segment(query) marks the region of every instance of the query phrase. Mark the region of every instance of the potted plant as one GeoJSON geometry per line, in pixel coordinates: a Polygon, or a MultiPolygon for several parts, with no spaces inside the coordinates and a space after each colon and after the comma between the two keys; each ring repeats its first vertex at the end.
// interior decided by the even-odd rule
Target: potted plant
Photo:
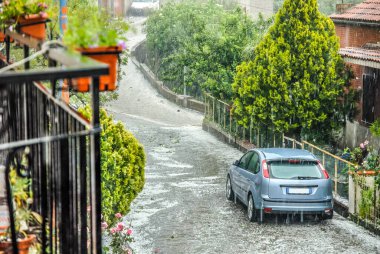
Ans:
{"type": "MultiPolygon", "coordinates": [[[[17,235],[17,243],[19,254],[28,254],[30,246],[35,243],[36,235],[31,232],[31,227],[34,225],[39,225],[42,223],[42,219],[40,215],[34,212],[30,209],[33,202],[31,192],[29,191],[30,183],[30,179],[18,176],[16,170],[12,169],[10,173],[10,179],[13,199],[15,207],[14,210],[14,216],[15,224],[17,235]]],[[[8,253],[12,253],[12,245],[10,228],[8,228],[5,234],[0,234],[0,252],[8,253]]]]}
{"type": "MultiPolygon", "coordinates": [[[[68,27],[64,34],[63,41],[68,47],[77,51],[84,55],[109,65],[109,74],[100,77],[100,83],[99,87],[100,91],[110,91],[116,89],[117,73],[117,65],[119,56],[125,48],[125,39],[124,34],[128,29],[128,25],[121,19],[112,17],[106,12],[97,8],[89,2],[77,4],[70,12],[71,14],[68,18],[68,27]]],[[[83,92],[88,92],[91,78],[79,78],[71,80],[71,84],[76,91],[83,92]]]]}
{"type": "Polygon", "coordinates": [[[46,23],[48,19],[48,14],[46,13],[47,7],[46,0],[5,0],[0,11],[0,22],[3,28],[8,27],[11,29],[16,28],[20,32],[29,35],[38,39],[45,39],[46,35],[46,23]]]}

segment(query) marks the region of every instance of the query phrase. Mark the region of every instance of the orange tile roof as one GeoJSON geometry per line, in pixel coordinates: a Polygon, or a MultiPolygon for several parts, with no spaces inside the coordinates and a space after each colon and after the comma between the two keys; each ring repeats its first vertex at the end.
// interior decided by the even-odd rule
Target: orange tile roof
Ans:
{"type": "Polygon", "coordinates": [[[360,48],[348,47],[346,48],[342,48],[339,50],[339,54],[344,57],[347,57],[355,59],[367,61],[372,62],[380,63],[380,50],[378,49],[376,50],[372,49],[360,48]]]}
{"type": "Polygon", "coordinates": [[[340,14],[334,14],[330,16],[331,19],[336,20],[341,20],[362,21],[367,22],[380,23],[380,0],[367,0],[345,11],[344,13],[340,14]]]}

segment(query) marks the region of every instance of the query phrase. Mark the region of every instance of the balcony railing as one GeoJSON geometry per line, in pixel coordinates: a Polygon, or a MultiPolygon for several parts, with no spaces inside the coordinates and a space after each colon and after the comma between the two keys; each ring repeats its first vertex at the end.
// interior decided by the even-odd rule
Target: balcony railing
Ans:
{"type": "MultiPolygon", "coordinates": [[[[11,169],[15,169],[20,177],[25,177],[31,180],[30,188],[33,194],[32,210],[42,216],[42,223],[34,230],[41,245],[41,253],[101,253],[101,221],[100,148],[99,101],[99,91],[98,87],[100,75],[108,74],[108,66],[67,51],[59,46],[48,50],[45,54],[49,61],[49,67],[37,70],[30,69],[30,63],[24,63],[24,69],[0,73],[0,166],[5,167],[6,181],[7,204],[9,209],[10,227],[12,234],[12,249],[10,253],[18,253],[17,244],[17,235],[15,223],[13,195],[9,175],[11,169]],[[90,89],[92,100],[92,119],[90,123],[64,102],[56,98],[57,86],[59,80],[78,77],[91,77],[93,84],[90,89]]],[[[24,57],[28,57],[30,48],[41,50],[42,42],[7,30],[6,35],[11,36],[24,47],[24,57]]],[[[0,68],[8,65],[11,52],[9,40],[7,40],[5,56],[0,55],[0,68]]]]}

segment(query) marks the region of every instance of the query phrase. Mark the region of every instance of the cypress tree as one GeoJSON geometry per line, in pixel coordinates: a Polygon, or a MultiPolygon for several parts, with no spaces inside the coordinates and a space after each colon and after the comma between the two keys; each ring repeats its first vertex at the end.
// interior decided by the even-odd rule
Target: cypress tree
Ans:
{"type": "Polygon", "coordinates": [[[269,126],[275,130],[295,134],[298,138],[303,130],[311,131],[315,130],[330,132],[346,119],[342,113],[342,106],[339,99],[344,96],[344,88],[347,83],[344,73],[344,62],[338,53],[339,43],[332,21],[318,11],[317,0],[286,0],[276,16],[274,23],[255,50],[255,57],[254,61],[244,62],[238,66],[233,86],[234,96],[234,113],[240,119],[238,124],[248,126],[251,116],[255,125],[269,126]]]}

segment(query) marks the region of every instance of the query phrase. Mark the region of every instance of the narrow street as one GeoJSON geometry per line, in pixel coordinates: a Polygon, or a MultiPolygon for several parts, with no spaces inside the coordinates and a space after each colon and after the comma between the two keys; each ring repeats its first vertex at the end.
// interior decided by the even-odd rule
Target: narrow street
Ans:
{"type": "MultiPolygon", "coordinates": [[[[359,226],[337,214],[332,221],[315,221],[309,217],[304,223],[296,222],[286,223],[281,219],[277,222],[273,219],[262,225],[248,222],[246,218],[246,209],[242,204],[229,202],[225,197],[225,188],[226,172],[231,163],[242,155],[241,152],[219,141],[201,128],[203,115],[180,107],[168,101],[158,94],[144,78],[132,61],[128,61],[127,75],[122,82],[119,91],[119,99],[106,107],[114,115],[116,120],[122,121],[144,146],[147,155],[146,182],[144,189],[132,204],[130,212],[125,219],[132,224],[135,242],[131,245],[138,254],[163,253],[167,254],[188,253],[341,253],[380,253],[380,237],[376,236],[359,226]]],[[[136,27],[136,33],[129,32],[129,48],[145,38],[140,27],[143,21],[140,17],[130,19],[136,27]]]]}

